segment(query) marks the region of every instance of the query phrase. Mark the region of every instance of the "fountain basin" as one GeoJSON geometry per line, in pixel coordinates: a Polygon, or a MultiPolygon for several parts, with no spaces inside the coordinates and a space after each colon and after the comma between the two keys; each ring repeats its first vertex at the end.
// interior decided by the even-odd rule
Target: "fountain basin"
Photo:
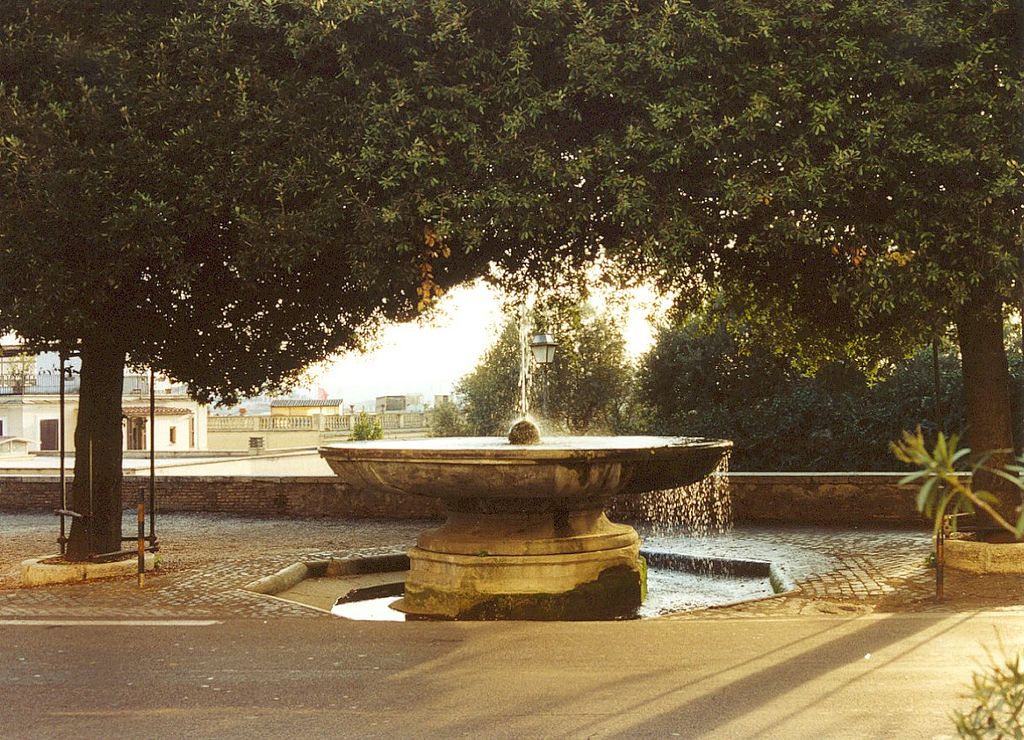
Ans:
{"type": "Polygon", "coordinates": [[[448,516],[442,527],[423,533],[410,553],[410,570],[398,609],[423,618],[460,619],[605,619],[632,616],[640,606],[646,589],[646,566],[639,552],[640,539],[631,527],[610,522],[603,512],[609,498],[684,486],[710,475],[731,447],[729,441],[666,437],[568,437],[530,445],[512,445],[502,438],[456,438],[402,441],[354,442],[323,447],[318,451],[338,475],[353,484],[382,492],[440,497],[448,516]]]}
{"type": "Polygon", "coordinates": [[[534,445],[512,445],[500,437],[440,438],[413,440],[385,440],[334,444],[319,448],[319,453],[336,474],[375,490],[445,498],[511,499],[534,498],[586,498],[648,492],[677,487],[701,480],[712,472],[732,445],[729,441],[679,437],[634,436],[626,437],[560,437],[534,445]]]}

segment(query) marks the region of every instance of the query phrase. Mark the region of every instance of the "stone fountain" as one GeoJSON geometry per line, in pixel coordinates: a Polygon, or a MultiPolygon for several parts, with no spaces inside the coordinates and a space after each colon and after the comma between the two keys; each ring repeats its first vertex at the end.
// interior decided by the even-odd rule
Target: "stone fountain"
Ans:
{"type": "Polygon", "coordinates": [[[504,438],[442,438],[332,444],[318,450],[336,474],[352,484],[376,491],[440,498],[448,517],[441,527],[422,533],[409,553],[410,567],[403,598],[393,606],[413,618],[458,619],[534,619],[565,620],[626,618],[635,614],[646,593],[646,565],[640,554],[640,540],[634,528],[609,521],[604,511],[611,497],[671,489],[697,482],[713,472],[731,448],[730,441],[671,437],[560,437],[534,444],[512,444],[504,438]]]}

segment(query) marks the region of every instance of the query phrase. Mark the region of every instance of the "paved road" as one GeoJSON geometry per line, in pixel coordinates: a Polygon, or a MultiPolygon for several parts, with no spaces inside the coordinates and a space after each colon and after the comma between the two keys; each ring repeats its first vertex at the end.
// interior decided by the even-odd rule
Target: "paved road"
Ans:
{"type": "Polygon", "coordinates": [[[705,620],[578,624],[495,623],[401,624],[347,622],[335,619],[228,620],[208,626],[0,625],[0,688],[3,737],[218,737],[698,737],[877,737],[928,738],[952,733],[948,714],[997,631],[1008,644],[1024,645],[1024,615],[966,615],[919,614],[857,617],[791,617],[768,620],[705,620]]]}

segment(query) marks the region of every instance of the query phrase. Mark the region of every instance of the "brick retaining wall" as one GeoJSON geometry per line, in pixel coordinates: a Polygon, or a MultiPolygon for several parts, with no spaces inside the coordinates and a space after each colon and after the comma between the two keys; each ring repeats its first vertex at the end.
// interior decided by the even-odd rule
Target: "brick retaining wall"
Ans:
{"type": "MultiPolygon", "coordinates": [[[[730,475],[735,520],[740,523],[854,526],[926,527],[926,522],[914,507],[916,489],[897,486],[902,474],[856,473],[734,473],[730,475]]],[[[218,512],[258,516],[316,516],[370,518],[429,518],[441,515],[438,501],[414,496],[371,494],[333,477],[205,477],[168,476],[155,478],[159,511],[218,512]]],[[[57,509],[60,478],[39,476],[0,477],[0,511],[36,511],[57,509]]],[[[133,505],[139,489],[148,487],[148,477],[124,478],[125,506],[133,505]]],[[[613,505],[612,518],[629,519],[629,506],[613,505]]]]}

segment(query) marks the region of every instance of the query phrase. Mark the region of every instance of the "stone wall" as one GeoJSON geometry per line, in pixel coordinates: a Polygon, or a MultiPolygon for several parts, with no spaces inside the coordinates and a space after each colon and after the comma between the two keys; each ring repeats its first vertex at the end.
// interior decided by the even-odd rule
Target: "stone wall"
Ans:
{"type": "Polygon", "coordinates": [[[905,475],[901,473],[795,473],[777,474],[755,473],[729,473],[734,513],[737,520],[747,523],[768,524],[786,523],[811,525],[897,527],[928,528],[927,520],[916,509],[917,488],[912,486],[899,487],[898,483],[905,475]]]}
{"type": "MultiPolygon", "coordinates": [[[[897,486],[902,474],[854,473],[794,473],[784,474],[734,473],[730,475],[735,520],[740,523],[825,525],[830,526],[927,527],[926,521],[915,509],[916,488],[897,486]]],[[[440,516],[440,507],[436,500],[410,496],[372,494],[354,487],[335,477],[200,477],[168,476],[155,479],[159,511],[203,511],[258,516],[311,516],[377,518],[426,518],[440,516]]],[[[58,477],[0,477],[0,511],[43,511],[58,508],[60,486],[58,477]]],[[[125,506],[133,506],[140,489],[148,489],[148,477],[124,479],[125,506]]],[[[612,518],[629,519],[628,506],[613,506],[612,518]]]]}
{"type": "MultiPolygon", "coordinates": [[[[370,518],[424,518],[440,516],[440,507],[436,500],[410,496],[373,494],[355,488],[335,477],[209,477],[165,476],[154,479],[158,510],[164,512],[181,511],[214,512],[256,516],[312,516],[370,518]]],[[[20,477],[0,477],[0,511],[52,510],[59,507],[60,491],[59,477],[24,476],[20,477]]],[[[130,507],[137,501],[139,489],[148,491],[148,478],[125,478],[123,485],[124,506],[130,507]]]]}

